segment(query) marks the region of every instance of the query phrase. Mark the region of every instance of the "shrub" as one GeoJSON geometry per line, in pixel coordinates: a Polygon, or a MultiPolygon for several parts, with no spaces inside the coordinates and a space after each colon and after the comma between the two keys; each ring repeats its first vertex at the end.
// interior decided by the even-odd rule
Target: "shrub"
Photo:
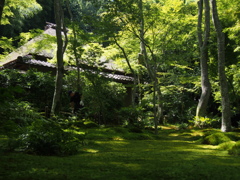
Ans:
{"type": "Polygon", "coordinates": [[[230,149],[228,151],[229,154],[232,155],[239,156],[240,154],[240,141],[237,141],[235,145],[230,149]]]}
{"type": "Polygon", "coordinates": [[[105,79],[100,77],[100,76],[92,74],[90,74],[86,72],[85,77],[87,78],[83,78],[83,85],[82,92],[84,99],[85,108],[86,114],[85,112],[85,117],[101,124],[107,125],[119,124],[121,123],[118,118],[118,109],[120,109],[123,105],[126,90],[124,86],[120,83],[110,82],[105,79]]]}
{"type": "MultiPolygon", "coordinates": [[[[36,107],[40,109],[44,110],[45,106],[50,106],[53,98],[54,86],[54,77],[50,75],[50,73],[37,72],[36,70],[29,70],[25,73],[21,73],[20,71],[7,69],[0,72],[0,83],[1,87],[3,87],[8,90],[4,92],[4,96],[8,96],[11,95],[11,98],[19,99],[30,102],[31,103],[36,107]],[[40,96],[41,100],[39,102],[39,98],[40,96]],[[24,96],[23,94],[24,91],[24,96]]],[[[2,91],[1,88],[0,91],[2,91]]]]}
{"type": "Polygon", "coordinates": [[[5,137],[3,140],[1,139],[0,149],[5,152],[9,152],[18,151],[22,145],[21,142],[14,138],[11,138],[5,137]]]}
{"type": "Polygon", "coordinates": [[[72,132],[64,132],[61,128],[56,122],[48,120],[36,120],[30,127],[28,133],[21,137],[25,137],[21,139],[25,144],[26,150],[29,152],[34,153],[40,155],[57,155],[61,156],[68,155],[72,155],[77,153],[80,145],[81,145],[84,137],[83,135],[76,135],[72,132]]]}
{"type": "Polygon", "coordinates": [[[220,118],[216,117],[211,118],[205,117],[195,117],[193,121],[188,121],[191,122],[195,125],[195,126],[200,128],[209,127],[219,127],[220,125],[220,118]]]}
{"type": "Polygon", "coordinates": [[[181,124],[177,124],[177,129],[179,130],[188,129],[188,124],[186,123],[179,123],[181,124]]]}
{"type": "Polygon", "coordinates": [[[128,132],[127,128],[119,127],[114,127],[113,130],[117,133],[123,134],[127,134],[128,132]]]}
{"type": "Polygon", "coordinates": [[[21,101],[15,101],[8,102],[1,106],[0,107],[0,128],[1,132],[9,137],[15,137],[19,136],[22,132],[24,128],[30,125],[36,119],[40,119],[41,115],[33,108],[32,107],[30,103],[21,101]]]}
{"type": "Polygon", "coordinates": [[[231,140],[226,134],[222,133],[218,132],[220,133],[215,133],[207,136],[205,137],[204,138],[202,143],[204,144],[217,145],[222,143],[231,141],[231,140]]]}
{"type": "Polygon", "coordinates": [[[129,127],[129,132],[136,133],[143,133],[142,129],[138,127],[132,126],[133,127],[129,127]]]}
{"type": "Polygon", "coordinates": [[[122,120],[122,121],[126,121],[126,126],[139,126],[144,127],[145,125],[143,121],[139,121],[139,119],[144,119],[144,115],[143,110],[144,110],[143,108],[139,106],[140,107],[124,107],[119,110],[118,113],[122,120]]]}
{"type": "Polygon", "coordinates": [[[99,127],[95,122],[87,120],[88,121],[84,121],[84,123],[83,123],[86,128],[92,128],[99,127]]]}

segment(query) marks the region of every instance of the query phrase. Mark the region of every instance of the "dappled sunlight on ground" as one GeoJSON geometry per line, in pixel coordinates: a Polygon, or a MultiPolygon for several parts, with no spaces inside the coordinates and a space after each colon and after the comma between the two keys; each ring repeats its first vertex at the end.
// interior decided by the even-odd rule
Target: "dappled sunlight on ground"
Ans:
{"type": "MultiPolygon", "coordinates": [[[[95,179],[99,180],[106,179],[116,180],[135,179],[141,180],[142,179],[156,180],[160,179],[195,180],[209,179],[214,180],[227,179],[236,180],[240,179],[240,157],[235,157],[228,155],[227,151],[219,150],[217,146],[207,145],[200,144],[197,139],[203,135],[201,130],[175,130],[170,128],[165,130],[159,131],[158,135],[151,134],[157,139],[137,140],[127,140],[123,137],[127,135],[123,133],[117,134],[110,129],[102,131],[98,130],[93,134],[89,130],[88,135],[89,139],[85,139],[85,145],[81,147],[80,153],[78,155],[66,157],[48,157],[22,154],[18,153],[0,156],[0,180],[1,175],[10,179],[18,179],[15,177],[22,177],[19,179],[35,179],[31,177],[38,177],[38,179],[69,179],[74,180],[83,179],[90,180],[95,179]],[[8,174],[5,171],[13,173],[8,174]]],[[[136,134],[130,137],[141,137],[142,134],[136,134]]]]}
{"type": "Polygon", "coordinates": [[[82,148],[81,150],[82,152],[95,153],[99,152],[99,150],[86,148],[82,148]]]}

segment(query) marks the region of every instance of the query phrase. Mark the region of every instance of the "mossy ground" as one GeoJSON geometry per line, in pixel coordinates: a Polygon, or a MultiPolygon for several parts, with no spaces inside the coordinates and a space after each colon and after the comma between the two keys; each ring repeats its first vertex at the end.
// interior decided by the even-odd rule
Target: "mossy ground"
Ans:
{"type": "Polygon", "coordinates": [[[25,180],[29,179],[34,180],[51,179],[78,180],[82,179],[86,180],[95,179],[104,180],[109,179],[113,180],[144,179],[154,180],[165,179],[163,180],[176,179],[180,180],[185,179],[203,180],[210,179],[224,180],[227,179],[236,180],[240,179],[240,156],[230,156],[226,150],[221,150],[217,146],[200,144],[198,140],[205,134],[204,130],[177,130],[163,126],[158,135],[154,135],[153,132],[145,131],[142,133],[130,133],[124,129],[118,128],[87,129],[85,145],[81,148],[81,152],[77,155],[65,157],[43,156],[39,156],[20,153],[7,153],[1,152],[0,161],[0,179],[8,180],[25,180]]]}

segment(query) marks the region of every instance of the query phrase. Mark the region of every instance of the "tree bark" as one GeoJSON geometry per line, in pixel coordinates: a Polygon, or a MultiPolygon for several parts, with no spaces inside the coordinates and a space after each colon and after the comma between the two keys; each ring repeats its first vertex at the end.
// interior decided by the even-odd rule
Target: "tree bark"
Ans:
{"type": "Polygon", "coordinates": [[[5,3],[5,0],[1,0],[0,3],[0,24],[1,26],[1,21],[4,7],[5,3]]]}
{"type": "Polygon", "coordinates": [[[72,12],[70,8],[70,4],[69,0],[65,1],[67,2],[67,7],[70,17],[72,25],[74,39],[73,40],[73,50],[76,64],[77,68],[77,91],[80,92],[81,92],[80,79],[80,66],[79,62],[80,58],[78,57],[80,57],[77,52],[77,35],[75,25],[73,21],[73,16],[72,12]]]}
{"type": "Polygon", "coordinates": [[[201,78],[201,85],[202,91],[201,96],[199,100],[196,112],[196,120],[195,125],[199,127],[199,118],[201,117],[205,117],[208,103],[211,92],[211,86],[208,75],[208,42],[210,35],[210,11],[209,0],[199,0],[198,3],[198,40],[200,52],[200,58],[201,78]],[[202,33],[203,35],[202,28],[203,8],[203,4],[205,4],[205,20],[204,37],[203,39],[202,33]]]}
{"type": "Polygon", "coordinates": [[[138,6],[139,8],[139,17],[140,27],[139,29],[140,33],[139,37],[140,41],[140,48],[139,59],[142,59],[143,63],[144,62],[147,69],[149,75],[153,84],[153,88],[154,90],[153,94],[154,114],[154,120],[155,134],[158,134],[158,127],[159,121],[162,115],[161,93],[160,88],[158,83],[157,74],[157,64],[156,59],[154,53],[149,46],[146,45],[144,34],[145,34],[145,25],[143,11],[143,1],[141,0],[139,0],[138,6]],[[154,66],[151,66],[149,60],[147,53],[146,46],[147,46],[151,53],[151,56],[154,66]]]}
{"type": "Polygon", "coordinates": [[[128,57],[126,52],[125,51],[125,50],[118,42],[116,38],[117,37],[114,37],[114,41],[115,43],[121,50],[127,63],[130,70],[133,75],[134,81],[134,83],[132,95],[131,98],[132,96],[132,107],[135,108],[135,101],[136,95],[137,79],[137,75],[132,67],[130,63],[130,61],[128,57]]]}
{"type": "Polygon", "coordinates": [[[219,18],[218,13],[217,7],[216,0],[211,0],[212,10],[212,17],[215,28],[217,34],[218,52],[218,70],[220,86],[221,95],[222,115],[222,121],[221,130],[222,132],[226,132],[231,131],[231,114],[229,97],[228,86],[227,80],[225,72],[225,36],[223,32],[222,33],[222,28],[221,23],[219,18]]]}
{"type": "MultiPolygon", "coordinates": [[[[56,28],[57,46],[57,68],[56,77],[55,88],[52,106],[51,113],[54,115],[59,113],[60,112],[61,104],[62,83],[63,79],[64,69],[63,62],[63,58],[64,52],[66,48],[66,42],[65,44],[63,43],[62,34],[62,26],[64,30],[63,21],[63,13],[61,9],[61,0],[54,0],[54,8],[55,14],[56,28]]],[[[66,37],[66,32],[64,32],[64,33],[66,37]]]]}
{"type": "Polygon", "coordinates": [[[150,66],[150,63],[148,61],[146,47],[144,35],[145,27],[144,23],[143,8],[142,0],[139,0],[139,5],[138,3],[139,9],[139,15],[140,29],[139,27],[140,35],[139,34],[140,42],[140,52],[139,56],[141,56],[140,58],[144,63],[147,69],[148,73],[152,80],[153,78],[154,80],[154,74],[150,66]]]}

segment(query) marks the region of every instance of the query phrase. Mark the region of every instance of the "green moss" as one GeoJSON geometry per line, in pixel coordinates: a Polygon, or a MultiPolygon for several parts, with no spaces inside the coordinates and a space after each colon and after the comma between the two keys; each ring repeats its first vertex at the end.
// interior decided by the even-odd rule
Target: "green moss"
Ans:
{"type": "Polygon", "coordinates": [[[218,145],[222,143],[231,141],[231,140],[226,134],[219,132],[217,133],[215,133],[207,136],[203,138],[203,139],[202,143],[205,144],[214,145],[218,145]]]}
{"type": "Polygon", "coordinates": [[[240,156],[240,141],[238,141],[234,144],[236,145],[233,145],[231,149],[228,150],[228,153],[231,154],[229,155],[240,156]]]}
{"type": "MultiPolygon", "coordinates": [[[[239,179],[240,164],[239,157],[229,156],[226,155],[227,151],[218,150],[215,146],[207,145],[202,145],[191,140],[191,137],[202,135],[202,130],[189,130],[183,131],[167,129],[159,131],[158,136],[144,130],[143,133],[130,133],[127,129],[119,127],[112,128],[100,128],[84,129],[86,132],[86,144],[81,146],[77,155],[64,157],[31,155],[22,153],[5,153],[0,151],[0,179],[69,179],[73,180],[84,179],[137,179],[141,180],[154,179],[194,179],[223,179],[239,179]]],[[[82,135],[82,131],[78,133],[82,135]]],[[[74,129],[74,134],[77,134],[74,129]]],[[[0,142],[4,139],[3,137],[0,142]]]]}
{"type": "Polygon", "coordinates": [[[123,136],[125,138],[123,139],[130,140],[152,140],[155,138],[149,134],[139,133],[131,133],[123,136]]]}
{"type": "Polygon", "coordinates": [[[234,141],[230,141],[226,142],[219,144],[219,149],[225,150],[229,150],[230,149],[234,146],[236,142],[234,141]]]}

